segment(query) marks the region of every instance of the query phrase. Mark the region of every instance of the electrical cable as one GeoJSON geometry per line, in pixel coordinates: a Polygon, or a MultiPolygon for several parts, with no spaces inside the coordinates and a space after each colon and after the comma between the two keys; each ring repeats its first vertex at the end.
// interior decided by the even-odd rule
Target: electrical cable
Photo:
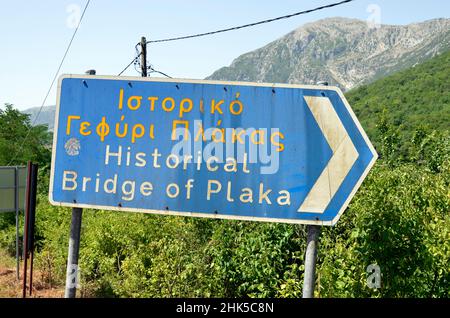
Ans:
{"type": "Polygon", "coordinates": [[[150,68],[150,73],[158,73],[168,78],[172,78],[172,77],[160,71],[153,69],[155,68],[150,68]]]}
{"type": "Polygon", "coordinates": [[[60,70],[71,47],[73,41],[81,24],[82,21],[91,0],[87,0],[86,4],[76,27],[67,47],[63,56],[55,73],[49,88],[40,107],[38,112],[26,134],[23,140],[19,149],[12,158],[8,164],[8,166],[16,159],[18,154],[22,151],[23,146],[29,135],[39,116],[52,89],[60,70]]]}
{"type": "MultiPolygon", "coordinates": [[[[345,0],[338,2],[334,3],[299,12],[274,18],[247,24],[214,31],[184,36],[162,39],[146,41],[146,44],[174,41],[205,36],[220,33],[231,31],[254,26],[280,20],[321,10],[341,5],[347,3],[355,1],[356,0],[345,0]]],[[[140,54],[132,60],[118,75],[119,76],[128,69],[140,54]]],[[[141,43],[137,43],[135,46],[137,52],[137,46],[141,43]]]]}
{"type": "Polygon", "coordinates": [[[337,6],[354,1],[356,0],[346,0],[334,3],[299,12],[274,18],[256,22],[239,26],[232,27],[209,32],[202,33],[191,35],[170,38],[153,40],[146,41],[147,44],[153,43],[157,43],[173,41],[199,37],[221,33],[240,29],[254,26],[284,19],[290,18],[296,16],[305,14],[321,10],[337,6]]]}
{"type": "Polygon", "coordinates": [[[131,61],[120,73],[119,72],[117,76],[121,76],[133,63],[136,63],[137,59],[141,54],[140,52],[136,57],[132,58],[134,59],[132,60],[131,61]]]}

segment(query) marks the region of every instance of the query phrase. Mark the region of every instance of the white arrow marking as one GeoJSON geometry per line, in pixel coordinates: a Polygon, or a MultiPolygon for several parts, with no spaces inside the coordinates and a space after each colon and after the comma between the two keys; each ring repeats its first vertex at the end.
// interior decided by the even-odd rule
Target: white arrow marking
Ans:
{"type": "Polygon", "coordinates": [[[332,199],[355,162],[359,156],[359,154],[356,149],[348,134],[330,101],[328,97],[323,97],[305,96],[304,98],[307,104],[319,126],[333,153],[333,155],[301,205],[297,212],[319,213],[323,213],[332,199]]]}

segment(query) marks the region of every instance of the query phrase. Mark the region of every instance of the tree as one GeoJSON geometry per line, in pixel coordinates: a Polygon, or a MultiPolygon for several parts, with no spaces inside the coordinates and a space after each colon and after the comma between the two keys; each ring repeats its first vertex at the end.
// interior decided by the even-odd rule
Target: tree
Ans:
{"type": "Polygon", "coordinates": [[[40,167],[48,169],[50,165],[51,153],[51,133],[49,133],[46,125],[40,125],[32,126],[30,119],[28,114],[24,114],[14,108],[12,104],[5,104],[5,110],[0,110],[0,165],[20,165],[24,164],[29,160],[38,163],[40,167]]]}

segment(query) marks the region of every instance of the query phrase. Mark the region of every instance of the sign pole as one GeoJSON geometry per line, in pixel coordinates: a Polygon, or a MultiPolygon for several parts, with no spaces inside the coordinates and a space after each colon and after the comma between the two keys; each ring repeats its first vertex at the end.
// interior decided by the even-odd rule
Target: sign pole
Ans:
{"type": "Polygon", "coordinates": [[[27,244],[28,248],[28,254],[30,258],[30,266],[29,289],[29,295],[32,296],[33,282],[33,269],[34,247],[35,226],[36,204],[37,185],[38,165],[36,164],[32,164],[31,177],[31,187],[30,192],[31,190],[30,199],[29,212],[27,217],[29,218],[27,223],[29,228],[27,238],[28,236],[27,244]]]}
{"type": "Polygon", "coordinates": [[[303,298],[314,298],[315,275],[315,271],[317,255],[317,247],[321,229],[320,226],[314,225],[307,225],[307,244],[305,256],[305,268],[303,290],[303,298]]]}
{"type": "Polygon", "coordinates": [[[18,168],[16,165],[15,170],[15,207],[16,235],[16,276],[18,281],[20,280],[19,269],[20,265],[19,252],[19,193],[18,168]]]}
{"type": "MultiPolygon", "coordinates": [[[[317,225],[307,225],[307,243],[305,255],[305,268],[303,288],[303,298],[314,298],[315,276],[315,272],[317,257],[317,250],[321,227],[317,225]]],[[[323,81],[317,83],[317,85],[328,86],[328,82],[321,82],[323,81]]]]}
{"type": "Polygon", "coordinates": [[[23,274],[22,293],[22,297],[26,299],[26,294],[27,272],[28,251],[29,229],[29,218],[31,206],[30,207],[31,199],[30,201],[31,195],[31,187],[32,181],[31,183],[32,175],[31,176],[32,168],[32,164],[30,160],[27,164],[27,170],[26,193],[25,209],[24,218],[24,225],[23,248],[23,255],[24,263],[23,274]]]}
{"type": "MultiPolygon", "coordinates": [[[[79,255],[80,238],[81,234],[82,212],[83,212],[82,208],[72,208],[72,215],[70,233],[68,252],[68,256],[66,276],[65,298],[76,298],[76,291],[78,283],[79,271],[78,265],[79,255]]],[[[91,75],[95,75],[97,71],[93,70],[88,70],[85,74],[91,75]]]]}
{"type": "Polygon", "coordinates": [[[75,298],[78,279],[78,266],[79,250],[81,229],[82,213],[82,208],[72,208],[72,214],[69,243],[67,268],[66,277],[65,298],[75,298]]]}
{"type": "Polygon", "coordinates": [[[34,228],[35,220],[36,200],[37,178],[37,172],[38,166],[30,161],[27,164],[26,198],[25,204],[24,223],[23,252],[24,266],[23,270],[22,297],[26,299],[27,279],[28,260],[30,257],[30,279],[29,284],[30,296],[32,292],[32,286],[33,256],[32,251],[34,247],[34,228]]]}

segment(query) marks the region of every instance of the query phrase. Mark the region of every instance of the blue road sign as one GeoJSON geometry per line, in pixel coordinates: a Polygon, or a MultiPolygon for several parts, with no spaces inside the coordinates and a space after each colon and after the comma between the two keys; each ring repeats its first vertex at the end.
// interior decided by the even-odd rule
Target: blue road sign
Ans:
{"type": "Polygon", "coordinates": [[[63,75],[59,80],[49,198],[52,204],[65,206],[219,218],[325,225],[335,224],[376,160],[377,154],[340,90],[334,87],[192,80],[76,75],[63,75]]]}

